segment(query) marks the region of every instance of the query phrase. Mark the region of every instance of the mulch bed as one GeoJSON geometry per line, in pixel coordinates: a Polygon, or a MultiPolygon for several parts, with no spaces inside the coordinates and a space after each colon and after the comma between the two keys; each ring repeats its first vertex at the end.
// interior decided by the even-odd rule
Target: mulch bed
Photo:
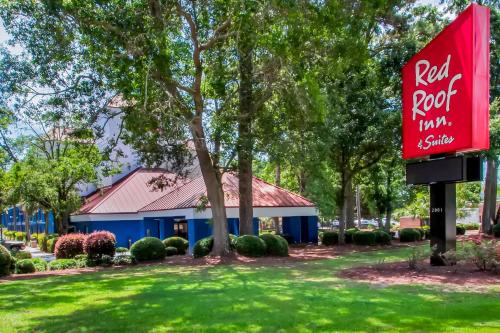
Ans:
{"type": "Polygon", "coordinates": [[[238,265],[269,266],[290,265],[295,263],[313,260],[330,259],[349,253],[367,252],[374,251],[399,248],[424,244],[426,242],[411,243],[411,244],[395,242],[389,246],[361,246],[349,244],[341,246],[335,246],[331,247],[312,245],[293,245],[289,247],[289,257],[269,257],[251,258],[242,256],[234,253],[227,257],[217,257],[209,256],[201,258],[194,258],[188,255],[167,257],[162,261],[146,262],[133,266],[93,267],[55,271],[38,272],[29,274],[16,274],[0,278],[0,283],[15,280],[21,280],[57,276],[77,275],[92,272],[110,271],[123,269],[129,267],[151,266],[155,265],[184,266],[190,267],[195,266],[238,265]]]}
{"type": "Polygon", "coordinates": [[[500,274],[492,272],[481,271],[472,263],[459,264],[454,266],[431,266],[428,261],[419,262],[418,269],[414,270],[410,269],[407,262],[387,263],[376,265],[346,269],[341,271],[338,276],[358,281],[362,281],[380,285],[407,284],[450,284],[475,288],[479,288],[491,285],[500,284],[500,274]]]}

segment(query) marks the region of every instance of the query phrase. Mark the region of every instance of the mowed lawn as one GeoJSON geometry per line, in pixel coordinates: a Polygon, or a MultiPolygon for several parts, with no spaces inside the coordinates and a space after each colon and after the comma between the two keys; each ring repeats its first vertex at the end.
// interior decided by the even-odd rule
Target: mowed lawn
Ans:
{"type": "Polygon", "coordinates": [[[378,262],[383,258],[387,261],[406,259],[408,251],[399,249],[346,255],[337,259],[292,263],[288,266],[272,267],[241,266],[187,267],[161,265],[87,274],[18,281],[0,284],[0,332],[253,332],[350,332],[354,331],[377,332],[381,331],[448,332],[500,332],[500,285],[492,287],[486,292],[481,293],[444,285],[429,286],[419,285],[391,286],[367,284],[338,278],[334,275],[341,268],[378,262]]]}

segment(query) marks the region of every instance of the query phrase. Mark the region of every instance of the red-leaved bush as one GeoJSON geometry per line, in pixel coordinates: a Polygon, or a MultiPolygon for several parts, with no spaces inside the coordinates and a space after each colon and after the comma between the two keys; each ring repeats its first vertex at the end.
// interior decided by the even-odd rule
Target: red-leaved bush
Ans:
{"type": "Polygon", "coordinates": [[[55,245],[55,250],[54,252],[57,259],[62,259],[73,258],[79,254],[83,254],[83,245],[86,238],[86,235],[79,233],[72,233],[74,234],[69,234],[59,237],[55,245]]]}
{"type": "Polygon", "coordinates": [[[106,231],[95,231],[88,235],[84,243],[84,251],[90,258],[95,259],[101,258],[103,255],[114,256],[115,253],[116,239],[115,235],[113,233],[106,231]]]}

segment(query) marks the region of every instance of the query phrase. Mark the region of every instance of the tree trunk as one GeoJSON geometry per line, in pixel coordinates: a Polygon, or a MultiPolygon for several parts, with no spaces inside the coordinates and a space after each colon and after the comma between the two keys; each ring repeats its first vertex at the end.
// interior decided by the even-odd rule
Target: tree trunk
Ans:
{"type": "Polygon", "coordinates": [[[29,213],[25,211],[24,213],[25,225],[26,238],[25,240],[29,242],[31,238],[30,221],[30,215],[29,213]]]}
{"type": "Polygon", "coordinates": [[[242,18],[239,30],[238,41],[239,73],[240,77],[239,92],[238,140],[238,158],[239,180],[239,222],[241,235],[249,234],[253,234],[253,206],[252,183],[252,150],[253,150],[251,125],[252,125],[252,115],[254,111],[253,84],[253,51],[254,47],[251,14],[247,13],[242,18]]]}
{"type": "MultiPolygon", "coordinates": [[[[281,171],[280,162],[278,161],[276,165],[275,172],[275,185],[277,186],[281,186],[281,171]]],[[[280,234],[280,218],[278,217],[274,217],[273,220],[274,220],[275,232],[276,234],[280,234]]]]}
{"type": "Polygon", "coordinates": [[[488,157],[487,162],[487,168],[485,180],[484,195],[484,201],[482,215],[482,231],[485,233],[491,233],[491,221],[495,216],[491,214],[496,210],[496,185],[497,163],[496,158],[492,158],[488,157]]]}
{"type": "Polygon", "coordinates": [[[352,184],[352,178],[350,174],[348,174],[347,183],[346,181],[345,196],[344,198],[345,202],[345,207],[346,229],[354,228],[355,227],[354,218],[354,194],[352,184]]]}
{"type": "Polygon", "coordinates": [[[212,255],[223,256],[229,253],[228,231],[225,207],[224,194],[222,186],[222,176],[220,170],[213,165],[209,152],[206,145],[204,132],[200,117],[195,117],[191,123],[191,130],[196,152],[204,182],[207,189],[207,196],[211,206],[213,222],[213,229],[214,245],[212,251],[212,255]]]}
{"type": "Polygon", "coordinates": [[[302,169],[301,169],[298,176],[299,193],[300,195],[304,195],[305,194],[306,184],[306,175],[304,170],[302,169]]]}
{"type": "Polygon", "coordinates": [[[392,210],[392,209],[391,205],[388,205],[387,208],[386,212],[386,216],[385,231],[389,233],[391,228],[392,210]]]}
{"type": "Polygon", "coordinates": [[[339,236],[338,243],[341,245],[345,244],[346,217],[347,213],[347,208],[348,204],[347,202],[346,190],[348,181],[348,176],[346,170],[342,168],[341,175],[341,185],[340,196],[339,200],[341,212],[339,223],[339,236]]]}

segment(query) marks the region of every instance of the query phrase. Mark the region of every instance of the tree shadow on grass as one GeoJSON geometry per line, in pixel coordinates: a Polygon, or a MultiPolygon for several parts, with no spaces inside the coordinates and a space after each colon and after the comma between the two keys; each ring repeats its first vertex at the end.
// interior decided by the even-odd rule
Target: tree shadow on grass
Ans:
{"type": "MultiPolygon", "coordinates": [[[[335,278],[328,267],[320,267],[270,268],[238,267],[230,266],[194,269],[188,272],[156,270],[124,276],[107,276],[100,280],[98,274],[91,279],[71,279],[64,281],[66,290],[75,290],[64,299],[49,298],[46,304],[48,311],[37,312],[17,331],[52,332],[160,332],[166,331],[191,332],[195,331],[224,332],[329,331],[435,331],[466,330],[481,324],[484,329],[500,328],[498,321],[494,322],[493,314],[500,311],[499,295],[451,292],[441,292],[416,286],[400,286],[377,288],[368,284],[347,281],[335,278]],[[323,280],[319,279],[326,272],[330,274],[323,280]]],[[[21,304],[28,305],[30,297],[20,294],[20,303],[10,310],[19,310],[21,304]]],[[[53,288],[56,281],[51,281],[40,288],[53,288]]]]}

